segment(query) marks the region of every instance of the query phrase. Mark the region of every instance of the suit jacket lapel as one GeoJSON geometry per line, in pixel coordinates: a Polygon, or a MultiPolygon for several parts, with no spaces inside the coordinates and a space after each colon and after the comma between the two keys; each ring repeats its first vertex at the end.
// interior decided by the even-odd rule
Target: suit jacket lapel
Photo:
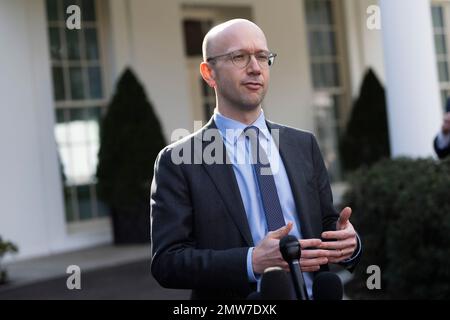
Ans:
{"type": "MultiPolygon", "coordinates": [[[[207,164],[202,160],[202,164],[215,185],[237,227],[242,235],[248,246],[254,246],[245,210],[237,182],[231,162],[229,161],[224,142],[221,139],[221,145],[224,151],[224,155],[223,164],[219,164],[215,163],[211,164],[207,164]]],[[[205,148],[212,141],[204,141],[202,138],[205,130],[212,129],[218,130],[212,118],[210,120],[196,137],[198,139],[202,139],[202,153],[205,148]]],[[[203,159],[203,155],[196,155],[199,156],[203,159]]]]}
{"type": "Polygon", "coordinates": [[[306,160],[299,148],[291,138],[285,128],[277,125],[269,121],[266,121],[268,127],[271,133],[273,129],[279,129],[279,141],[275,141],[278,145],[280,155],[282,159],[289,181],[301,226],[300,225],[303,238],[311,238],[313,235],[311,224],[311,219],[307,204],[308,199],[308,187],[304,172],[305,168],[304,164],[306,160]]]}

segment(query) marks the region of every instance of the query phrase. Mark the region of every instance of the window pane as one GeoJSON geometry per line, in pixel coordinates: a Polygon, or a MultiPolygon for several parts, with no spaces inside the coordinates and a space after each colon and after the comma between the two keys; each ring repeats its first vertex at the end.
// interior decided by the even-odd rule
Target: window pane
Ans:
{"type": "Polygon", "coordinates": [[[92,218],[93,214],[92,215],[91,200],[90,189],[90,185],[80,185],[82,186],[77,186],[77,194],[78,204],[79,208],[80,220],[84,220],[92,218]]]}
{"type": "Polygon", "coordinates": [[[318,63],[313,63],[312,66],[312,75],[314,88],[318,88],[323,87],[323,83],[321,75],[321,65],[318,63]]]}
{"type": "Polygon", "coordinates": [[[308,33],[308,43],[309,51],[310,55],[317,55],[317,52],[319,52],[318,46],[317,36],[317,32],[313,31],[312,31],[308,33]]]}
{"type": "Polygon", "coordinates": [[[341,108],[340,103],[341,96],[339,96],[322,93],[323,97],[321,100],[326,103],[316,105],[314,109],[315,113],[317,129],[317,135],[322,152],[325,164],[328,170],[331,181],[336,181],[341,179],[340,164],[338,150],[338,137],[340,136],[338,123],[339,115],[336,111],[341,108]]]}
{"type": "Polygon", "coordinates": [[[93,141],[89,143],[88,158],[89,168],[90,174],[91,172],[90,180],[93,181],[96,179],[96,175],[95,177],[98,161],[99,143],[94,141],[93,141]]]}
{"type": "Polygon", "coordinates": [[[86,143],[87,139],[87,131],[85,125],[85,108],[73,108],[69,110],[70,118],[69,124],[70,130],[70,140],[72,144],[82,144],[86,143]]]}
{"type": "Polygon", "coordinates": [[[319,1],[315,0],[306,0],[305,5],[306,14],[307,20],[308,25],[333,25],[334,21],[332,13],[332,6],[331,1],[327,0],[323,0],[319,1]]]}
{"type": "Polygon", "coordinates": [[[326,32],[322,32],[323,50],[323,54],[326,55],[336,55],[337,53],[335,41],[335,35],[333,31],[324,31],[326,32]]]}
{"type": "Polygon", "coordinates": [[[314,0],[306,0],[305,3],[305,8],[307,20],[307,23],[310,25],[319,24],[319,14],[318,9],[314,0]]]}
{"type": "Polygon", "coordinates": [[[443,111],[445,112],[446,103],[447,99],[447,91],[445,90],[441,90],[441,102],[443,111]]]}
{"type": "Polygon", "coordinates": [[[99,122],[101,118],[101,112],[102,108],[100,107],[88,107],[90,108],[86,108],[86,120],[92,121],[99,122]]]}
{"type": "Polygon", "coordinates": [[[56,109],[56,120],[57,124],[63,124],[65,121],[65,115],[66,109],[56,109]]]}
{"type": "Polygon", "coordinates": [[[89,150],[87,144],[73,144],[71,149],[72,155],[71,153],[72,158],[73,170],[72,175],[73,173],[73,179],[76,184],[86,183],[90,183],[92,180],[92,171],[89,165],[89,150]]]}
{"type": "Polygon", "coordinates": [[[434,38],[435,40],[436,53],[439,54],[446,54],[447,50],[446,49],[445,35],[443,34],[435,34],[434,38]]]}
{"type": "Polygon", "coordinates": [[[327,63],[323,65],[325,77],[325,85],[328,87],[337,87],[339,86],[338,67],[336,63],[327,63]]]}
{"type": "Polygon", "coordinates": [[[90,144],[95,145],[97,145],[99,140],[99,131],[101,116],[101,108],[99,107],[93,107],[87,109],[86,123],[88,124],[87,133],[87,138],[90,144]]]}
{"type": "Polygon", "coordinates": [[[89,85],[90,93],[90,97],[94,99],[99,99],[103,97],[102,86],[101,74],[100,69],[99,67],[89,67],[88,70],[89,85]]]}
{"type": "Polygon", "coordinates": [[[448,67],[447,62],[438,62],[438,66],[439,80],[441,82],[445,82],[449,81],[448,67]]]}
{"type": "Polygon", "coordinates": [[[59,60],[61,59],[62,51],[61,43],[60,39],[59,28],[54,27],[50,27],[49,30],[50,50],[51,58],[54,60],[59,60]]]}
{"type": "Polygon", "coordinates": [[[203,39],[206,33],[203,27],[212,23],[210,21],[194,20],[184,20],[183,23],[184,34],[185,46],[185,54],[188,56],[202,55],[202,45],[203,39]]]}
{"type": "Polygon", "coordinates": [[[70,69],[69,67],[70,82],[71,94],[71,99],[76,100],[85,99],[84,88],[82,73],[82,68],[76,67],[71,67],[70,69]]]}
{"type": "Polygon", "coordinates": [[[69,143],[68,138],[67,126],[65,122],[65,114],[66,110],[64,109],[57,109],[56,112],[56,116],[55,135],[56,141],[60,146],[69,143]]]}
{"type": "Polygon", "coordinates": [[[99,56],[98,47],[97,30],[94,28],[85,28],[84,33],[85,31],[86,51],[86,58],[89,60],[98,60],[99,56]]]}
{"type": "Polygon", "coordinates": [[[314,56],[329,56],[336,55],[336,51],[335,36],[333,31],[310,31],[309,34],[309,44],[310,54],[314,56]]]}
{"type": "Polygon", "coordinates": [[[443,16],[442,7],[440,6],[432,6],[432,14],[433,26],[436,28],[442,28],[444,25],[443,20],[443,16]]]}
{"type": "Polygon", "coordinates": [[[82,13],[82,19],[85,21],[95,21],[96,14],[95,11],[95,1],[93,0],[82,0],[82,9],[81,7],[82,13]]]}
{"type": "Polygon", "coordinates": [[[64,81],[63,73],[63,69],[60,67],[53,67],[52,70],[53,85],[54,95],[54,99],[57,101],[66,99],[64,81]]]}
{"type": "Polygon", "coordinates": [[[72,187],[68,187],[66,186],[65,185],[64,190],[65,207],[66,219],[69,223],[70,222],[75,220],[74,209],[73,211],[74,205],[72,195],[72,187]]]}
{"type": "Polygon", "coordinates": [[[58,2],[60,1],[54,0],[46,0],[47,15],[47,19],[50,21],[57,21],[58,19],[58,2]]]}
{"type": "Polygon", "coordinates": [[[73,29],[75,30],[70,30],[66,28],[65,31],[67,45],[68,59],[71,60],[79,60],[80,58],[79,36],[79,30],[73,29]]]}
{"type": "Polygon", "coordinates": [[[62,171],[62,176],[64,179],[64,184],[67,185],[73,183],[73,176],[72,171],[73,171],[72,167],[70,146],[66,145],[59,145],[58,151],[59,151],[58,155],[59,155],[60,166],[62,171]]]}
{"type": "Polygon", "coordinates": [[[334,20],[333,13],[332,4],[330,0],[326,0],[323,4],[323,11],[322,9],[324,22],[325,23],[329,25],[334,25],[334,20]]]}

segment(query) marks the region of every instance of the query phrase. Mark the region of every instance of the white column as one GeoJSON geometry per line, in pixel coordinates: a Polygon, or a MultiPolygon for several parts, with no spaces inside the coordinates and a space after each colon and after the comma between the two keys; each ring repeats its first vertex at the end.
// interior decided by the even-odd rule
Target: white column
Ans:
{"type": "Polygon", "coordinates": [[[114,87],[118,78],[127,66],[131,66],[133,59],[133,44],[130,27],[130,2],[123,0],[115,0],[109,2],[109,27],[110,31],[109,35],[111,38],[112,73],[113,77],[112,78],[111,87],[114,87]]]}
{"type": "Polygon", "coordinates": [[[442,116],[440,104],[439,89],[432,26],[430,0],[380,0],[382,23],[382,32],[387,86],[388,114],[391,149],[393,157],[404,155],[414,157],[424,157],[434,155],[432,144],[433,140],[439,129],[442,116]]]}

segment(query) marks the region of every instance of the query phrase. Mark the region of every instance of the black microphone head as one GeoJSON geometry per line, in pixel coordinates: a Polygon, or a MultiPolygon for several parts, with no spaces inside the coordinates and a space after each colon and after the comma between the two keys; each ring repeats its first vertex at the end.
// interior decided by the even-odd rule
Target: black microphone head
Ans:
{"type": "Polygon", "coordinates": [[[298,240],[295,236],[291,235],[287,235],[280,240],[279,245],[280,251],[282,255],[284,260],[288,262],[291,261],[295,260],[299,260],[301,256],[301,251],[300,244],[298,240]]]}
{"type": "Polygon", "coordinates": [[[261,300],[295,300],[295,293],[290,279],[288,275],[285,271],[278,267],[272,267],[265,270],[262,276],[260,288],[261,300]]]}
{"type": "Polygon", "coordinates": [[[313,292],[313,296],[314,300],[342,300],[343,296],[343,287],[341,279],[335,274],[331,272],[321,272],[315,277],[312,290],[313,292]]]}

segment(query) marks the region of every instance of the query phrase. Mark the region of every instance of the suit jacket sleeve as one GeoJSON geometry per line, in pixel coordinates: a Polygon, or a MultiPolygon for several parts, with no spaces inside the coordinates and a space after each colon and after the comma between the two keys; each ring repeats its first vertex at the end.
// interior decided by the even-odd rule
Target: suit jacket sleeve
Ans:
{"type": "Polygon", "coordinates": [[[436,136],[433,143],[435,151],[439,158],[442,159],[450,155],[450,145],[449,145],[445,148],[442,149],[438,147],[438,145],[437,141],[438,137],[436,136]]]}
{"type": "Polygon", "coordinates": [[[170,149],[165,148],[161,151],[155,163],[154,177],[152,182],[150,202],[151,210],[152,256],[151,271],[156,280],[164,287],[184,289],[197,289],[238,288],[248,281],[247,277],[246,262],[248,247],[235,248],[222,250],[201,249],[197,248],[195,234],[202,230],[194,230],[194,219],[196,214],[191,202],[190,192],[196,192],[190,189],[182,169],[185,164],[177,165],[171,161],[170,149]]]}

